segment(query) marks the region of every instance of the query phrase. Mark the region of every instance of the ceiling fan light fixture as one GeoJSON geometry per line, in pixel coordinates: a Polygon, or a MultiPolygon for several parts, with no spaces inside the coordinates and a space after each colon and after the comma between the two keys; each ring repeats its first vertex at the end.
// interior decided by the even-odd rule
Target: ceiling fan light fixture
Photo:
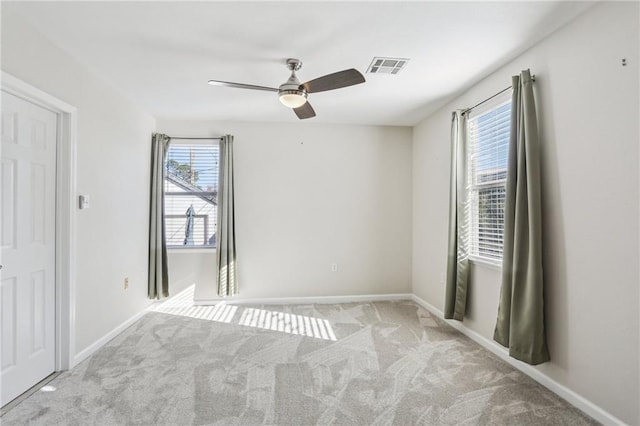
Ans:
{"type": "Polygon", "coordinates": [[[299,90],[283,90],[279,92],[279,98],[282,104],[290,108],[297,108],[305,104],[307,100],[307,95],[305,91],[299,90]]]}

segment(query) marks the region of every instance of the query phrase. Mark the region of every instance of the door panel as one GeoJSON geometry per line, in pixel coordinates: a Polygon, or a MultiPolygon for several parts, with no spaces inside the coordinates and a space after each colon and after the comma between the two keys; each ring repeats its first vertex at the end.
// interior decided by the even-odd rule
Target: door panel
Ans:
{"type": "Polygon", "coordinates": [[[16,199],[16,175],[17,169],[15,160],[2,158],[0,179],[1,187],[0,200],[2,204],[1,207],[2,221],[0,241],[2,249],[9,248],[15,248],[15,229],[16,225],[15,221],[16,199]]]}
{"type": "Polygon", "coordinates": [[[16,291],[16,278],[9,278],[1,280],[0,284],[1,310],[2,331],[1,342],[2,346],[1,351],[1,374],[4,376],[5,371],[16,365],[16,340],[17,336],[16,323],[16,308],[17,304],[16,291]]]}
{"type": "Polygon", "coordinates": [[[29,356],[32,356],[41,350],[45,349],[46,345],[46,324],[45,319],[46,305],[46,279],[44,270],[40,270],[31,273],[32,291],[32,304],[31,308],[33,315],[33,324],[31,340],[31,346],[29,356]]]}
{"type": "Polygon", "coordinates": [[[31,165],[31,199],[31,243],[45,244],[45,228],[46,198],[46,167],[41,164],[31,165]]]}
{"type": "Polygon", "coordinates": [[[55,113],[2,91],[2,140],[0,180],[1,198],[0,234],[2,267],[0,271],[1,343],[1,382],[0,403],[5,405],[55,370],[55,202],[57,117],[55,113]]]}

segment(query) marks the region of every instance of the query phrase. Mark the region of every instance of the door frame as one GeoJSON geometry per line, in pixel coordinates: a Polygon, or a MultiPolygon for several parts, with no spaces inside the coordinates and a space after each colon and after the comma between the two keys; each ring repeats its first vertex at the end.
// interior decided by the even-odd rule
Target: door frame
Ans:
{"type": "Polygon", "coordinates": [[[57,117],[56,172],[55,271],[55,367],[56,371],[70,370],[74,366],[75,344],[75,297],[76,273],[75,269],[76,249],[76,149],[77,127],[77,108],[25,82],[6,72],[1,72],[1,90],[54,112],[57,117]]]}

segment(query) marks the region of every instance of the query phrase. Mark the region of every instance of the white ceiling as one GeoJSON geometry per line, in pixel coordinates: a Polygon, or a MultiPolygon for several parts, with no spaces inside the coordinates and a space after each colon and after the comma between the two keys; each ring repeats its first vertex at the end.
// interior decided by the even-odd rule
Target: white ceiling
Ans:
{"type": "Polygon", "coordinates": [[[241,2],[3,2],[2,11],[16,12],[48,38],[124,93],[134,102],[158,118],[293,122],[298,121],[293,112],[281,105],[275,93],[209,86],[206,81],[213,79],[276,87],[289,77],[284,61],[288,57],[300,58],[304,64],[298,75],[301,81],[307,81],[325,74],[353,67],[364,73],[373,56],[411,58],[410,62],[398,76],[365,74],[367,82],[358,86],[310,95],[310,101],[318,115],[309,122],[390,125],[414,125],[453,96],[461,92],[592,5],[588,2],[539,1],[527,2],[241,2]]]}

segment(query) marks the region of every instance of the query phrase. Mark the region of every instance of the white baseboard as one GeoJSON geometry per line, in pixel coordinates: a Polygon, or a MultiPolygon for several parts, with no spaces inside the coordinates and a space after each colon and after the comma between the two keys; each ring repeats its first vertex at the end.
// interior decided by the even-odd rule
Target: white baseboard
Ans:
{"type": "Polygon", "coordinates": [[[509,356],[508,350],[496,342],[488,339],[465,326],[462,322],[454,320],[446,320],[442,311],[417,296],[413,293],[412,300],[425,309],[438,317],[457,330],[497,356],[564,399],[596,420],[606,425],[624,425],[625,423],[592,402],[570,389],[554,380],[534,367],[509,356]]]}
{"type": "Polygon", "coordinates": [[[69,368],[70,369],[77,365],[89,357],[118,335],[137,321],[149,311],[150,311],[155,304],[154,302],[147,307],[122,323],[87,347],[73,356],[72,363],[69,368]]]}
{"type": "Polygon", "coordinates": [[[398,300],[412,300],[412,294],[408,293],[401,293],[399,294],[381,294],[359,295],[331,296],[286,297],[278,298],[227,298],[205,299],[198,299],[194,300],[194,305],[214,305],[221,302],[234,305],[245,305],[249,304],[258,305],[291,304],[332,304],[362,302],[387,301],[398,300]]]}

